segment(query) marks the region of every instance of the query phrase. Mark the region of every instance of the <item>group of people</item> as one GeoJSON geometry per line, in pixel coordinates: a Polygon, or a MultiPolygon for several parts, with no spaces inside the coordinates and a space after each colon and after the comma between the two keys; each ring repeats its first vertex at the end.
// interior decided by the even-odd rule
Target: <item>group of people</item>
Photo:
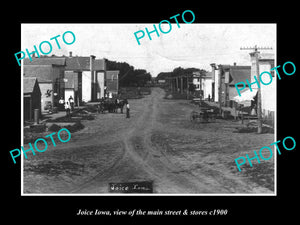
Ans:
{"type": "MultiPolygon", "coordinates": [[[[64,108],[66,112],[66,116],[69,117],[70,117],[70,112],[74,110],[74,100],[72,96],[70,96],[68,100],[69,101],[65,101],[62,96],[61,99],[59,101],[60,109],[62,110],[64,108]]],[[[124,100],[124,101],[126,109],[126,118],[130,118],[130,107],[127,99],[124,100]]],[[[116,102],[119,103],[119,99],[117,99],[116,102]]],[[[103,98],[102,100],[104,100],[103,98]]]]}
{"type": "Polygon", "coordinates": [[[69,101],[65,101],[62,96],[61,99],[59,101],[60,109],[63,109],[64,108],[66,112],[66,116],[69,117],[70,117],[71,110],[72,112],[74,109],[74,100],[72,96],[70,96],[68,100],[69,101]]]}

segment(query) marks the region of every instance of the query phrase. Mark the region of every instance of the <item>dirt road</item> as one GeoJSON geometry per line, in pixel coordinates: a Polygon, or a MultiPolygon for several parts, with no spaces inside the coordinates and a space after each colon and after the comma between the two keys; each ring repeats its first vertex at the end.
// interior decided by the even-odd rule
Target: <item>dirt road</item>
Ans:
{"type": "Polygon", "coordinates": [[[37,154],[24,161],[24,193],[108,193],[108,182],[153,181],[155,193],[183,194],[222,193],[272,193],[274,185],[274,168],[273,160],[266,161],[245,169],[245,172],[238,172],[233,159],[259,149],[273,142],[273,134],[265,134],[259,135],[252,133],[234,133],[235,127],[240,126],[237,122],[218,120],[213,123],[192,123],[189,119],[189,114],[196,107],[184,100],[170,100],[164,99],[164,90],[154,87],[152,94],[142,99],[130,100],[131,112],[131,118],[126,119],[124,114],[98,114],[95,120],[84,121],[85,129],[72,134],[71,140],[67,143],[61,143],[57,146],[48,148],[46,152],[37,154]]]}

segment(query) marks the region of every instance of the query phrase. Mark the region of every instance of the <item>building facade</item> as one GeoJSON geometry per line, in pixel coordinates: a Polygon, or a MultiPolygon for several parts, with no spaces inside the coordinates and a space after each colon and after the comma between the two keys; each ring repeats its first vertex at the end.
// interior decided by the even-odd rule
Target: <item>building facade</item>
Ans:
{"type": "Polygon", "coordinates": [[[53,55],[49,57],[48,56],[34,57],[33,55],[31,62],[28,58],[24,59],[23,68],[23,77],[36,77],[41,93],[41,112],[47,112],[52,107],[58,106],[59,99],[62,98],[66,101],[72,96],[75,102],[75,105],[79,105],[83,102],[96,101],[104,96],[106,69],[106,63],[105,59],[95,59],[95,56],[83,57],[73,56],[71,51],[68,56],[57,56],[53,55]]]}
{"type": "Polygon", "coordinates": [[[64,96],[64,90],[65,86],[64,81],[64,75],[65,59],[62,58],[58,59],[52,59],[48,57],[42,57],[40,58],[33,58],[31,62],[28,58],[24,59],[23,70],[23,77],[36,77],[38,82],[41,93],[41,108],[42,112],[47,111],[52,107],[58,106],[58,102],[60,97],[64,96]]]}
{"type": "MultiPolygon", "coordinates": [[[[219,102],[221,106],[232,106],[232,102],[238,94],[235,85],[240,82],[245,82],[246,84],[246,88],[241,91],[241,93],[247,91],[248,84],[246,83],[247,78],[250,82],[251,76],[251,66],[239,66],[235,63],[232,65],[227,65],[219,64],[218,67],[215,63],[211,64],[212,68],[211,76],[212,76],[211,86],[212,92],[212,98],[214,102],[219,102]]],[[[250,102],[245,102],[246,106],[250,105],[250,102]]],[[[238,85],[242,87],[242,84],[238,85]]]]}
{"type": "MultiPolygon", "coordinates": [[[[237,66],[234,62],[234,65],[219,65],[219,73],[220,73],[222,77],[221,82],[221,98],[222,106],[231,106],[231,100],[232,102],[237,95],[238,97],[238,93],[236,89],[235,84],[239,83],[240,82],[244,82],[246,87],[246,88],[241,91],[241,93],[242,93],[248,90],[248,85],[245,80],[250,80],[251,76],[251,66],[237,66]]],[[[245,106],[249,106],[251,102],[244,103],[245,106]]]]}
{"type": "Polygon", "coordinates": [[[33,120],[34,116],[34,111],[35,109],[39,109],[40,114],[41,112],[41,93],[38,82],[36,77],[24,77],[23,80],[23,115],[24,121],[28,121],[33,120]]]}
{"type": "Polygon", "coordinates": [[[207,100],[209,97],[211,100],[212,94],[212,73],[210,72],[206,72],[205,74],[201,75],[200,72],[193,72],[192,82],[195,88],[195,92],[198,93],[196,92],[200,93],[197,95],[204,100],[207,100]]]}
{"type": "MultiPolygon", "coordinates": [[[[258,75],[265,71],[270,72],[272,76],[272,82],[268,85],[266,85],[260,84],[261,97],[261,101],[262,115],[263,119],[270,122],[270,124],[274,125],[274,121],[276,106],[276,86],[277,80],[275,76],[274,71],[271,71],[271,68],[273,68],[275,64],[275,58],[274,54],[269,54],[263,53],[258,56],[259,71],[257,71],[255,53],[253,52],[254,53],[250,53],[251,63],[251,83],[255,82],[254,76],[258,77],[258,75]]],[[[263,83],[269,83],[270,81],[270,77],[266,74],[260,78],[265,82],[263,83]]],[[[251,87],[253,90],[257,92],[258,88],[257,84],[253,84],[251,87]]]]}
{"type": "Polygon", "coordinates": [[[104,84],[106,69],[106,64],[105,59],[96,59],[96,57],[92,55],[87,57],[83,56],[73,56],[71,51],[68,57],[64,56],[66,61],[66,65],[64,71],[65,85],[64,97],[67,101],[71,95],[75,101],[75,105],[80,105],[84,102],[96,101],[102,97],[104,97],[104,84]]]}

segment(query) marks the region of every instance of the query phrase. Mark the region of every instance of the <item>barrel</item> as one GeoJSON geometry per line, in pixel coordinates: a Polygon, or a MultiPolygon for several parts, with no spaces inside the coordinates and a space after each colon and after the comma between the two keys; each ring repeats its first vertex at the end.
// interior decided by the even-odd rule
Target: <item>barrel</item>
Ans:
{"type": "Polygon", "coordinates": [[[39,124],[40,110],[38,109],[34,109],[34,124],[39,124]]]}

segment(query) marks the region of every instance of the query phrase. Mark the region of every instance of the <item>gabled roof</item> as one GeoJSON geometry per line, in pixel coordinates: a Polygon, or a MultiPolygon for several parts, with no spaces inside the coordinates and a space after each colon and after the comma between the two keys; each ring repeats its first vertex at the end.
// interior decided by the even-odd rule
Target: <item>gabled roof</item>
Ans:
{"type": "MultiPolygon", "coordinates": [[[[65,66],[65,70],[81,70],[79,71],[86,70],[90,70],[90,57],[74,56],[76,57],[67,57],[61,56],[63,57],[54,56],[46,57],[48,56],[44,56],[39,58],[37,57],[32,57],[32,61],[31,62],[29,58],[24,58],[24,65],[48,65],[65,66]]],[[[95,59],[94,62],[94,67],[93,69],[97,71],[105,70],[105,59],[95,59]]]]}
{"type": "Polygon", "coordinates": [[[68,70],[90,70],[90,57],[79,57],[75,56],[77,57],[70,57],[66,58],[66,65],[65,69],[68,70]]]}
{"type": "MultiPolygon", "coordinates": [[[[80,57],[76,56],[74,57],[70,57],[66,58],[66,65],[65,70],[90,70],[90,57],[80,57]]],[[[93,70],[97,71],[104,70],[105,70],[105,60],[103,59],[95,59],[94,61],[93,70]]]]}
{"type": "Polygon", "coordinates": [[[251,66],[231,66],[229,67],[230,73],[230,75],[232,79],[229,84],[232,85],[233,85],[240,82],[245,82],[246,84],[246,79],[251,80],[251,66]]]}
{"type": "Polygon", "coordinates": [[[60,58],[44,57],[39,57],[41,58],[36,57],[32,57],[32,61],[31,62],[29,58],[25,58],[24,61],[24,65],[53,65],[62,66],[66,65],[66,61],[65,58],[60,58]]]}
{"type": "MultiPolygon", "coordinates": [[[[37,78],[35,77],[23,77],[23,91],[24,95],[26,93],[33,93],[34,91],[35,84],[37,83],[37,78]]],[[[38,85],[37,86],[39,89],[38,85]]]]}
{"type": "Polygon", "coordinates": [[[219,69],[224,69],[222,70],[228,69],[232,66],[228,64],[220,64],[218,65],[219,69]]]}
{"type": "Polygon", "coordinates": [[[24,76],[27,77],[34,77],[38,78],[38,82],[52,82],[53,78],[53,70],[52,65],[25,65],[23,69],[24,76]]]}

